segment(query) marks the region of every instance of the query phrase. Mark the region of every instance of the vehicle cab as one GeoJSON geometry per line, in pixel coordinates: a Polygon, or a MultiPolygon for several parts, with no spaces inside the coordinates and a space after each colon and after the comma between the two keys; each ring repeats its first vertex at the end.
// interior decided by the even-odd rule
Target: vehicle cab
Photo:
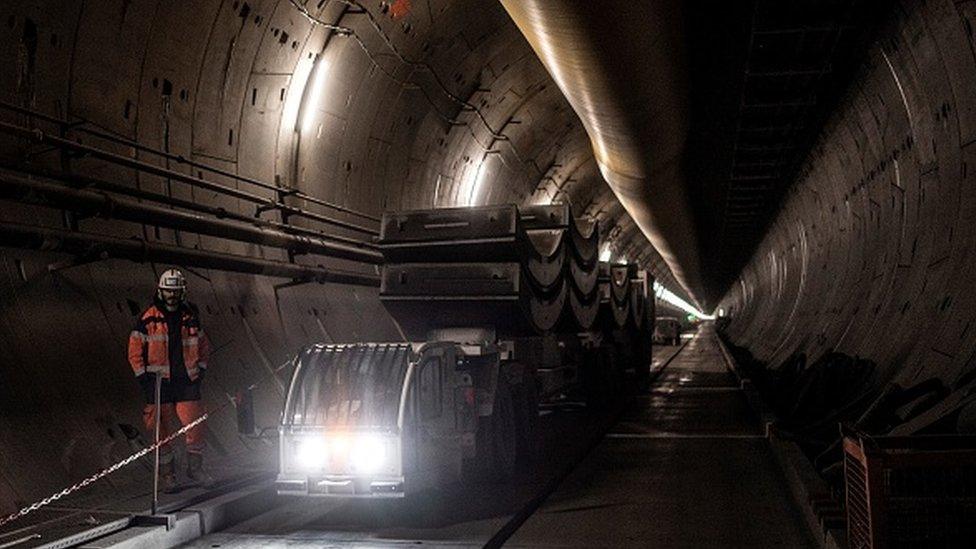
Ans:
{"type": "Polygon", "coordinates": [[[462,351],[454,344],[372,344],[306,346],[299,356],[288,390],[279,429],[280,465],[275,487],[280,495],[358,497],[402,497],[405,493],[420,490],[458,475],[467,433],[473,433],[477,421],[472,376],[463,369],[462,351]]]}

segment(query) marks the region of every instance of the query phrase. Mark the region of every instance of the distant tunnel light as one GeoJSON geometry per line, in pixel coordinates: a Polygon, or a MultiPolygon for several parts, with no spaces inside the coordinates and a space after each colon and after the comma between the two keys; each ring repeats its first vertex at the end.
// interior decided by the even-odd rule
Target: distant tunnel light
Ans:
{"type": "Polygon", "coordinates": [[[609,244],[605,244],[601,252],[599,257],[599,261],[604,262],[609,262],[611,257],[611,250],[609,244]]]}
{"type": "Polygon", "coordinates": [[[654,283],[654,292],[656,297],[702,320],[712,320],[716,317],[713,315],[707,315],[679,297],[656,281],[654,283]]]}

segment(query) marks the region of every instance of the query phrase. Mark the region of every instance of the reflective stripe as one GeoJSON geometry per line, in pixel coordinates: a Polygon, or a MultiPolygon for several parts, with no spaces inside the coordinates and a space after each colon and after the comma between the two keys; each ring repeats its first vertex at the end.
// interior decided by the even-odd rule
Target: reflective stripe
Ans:
{"type": "Polygon", "coordinates": [[[151,373],[164,373],[168,374],[170,369],[168,365],[148,365],[145,370],[151,373]]]}
{"type": "Polygon", "coordinates": [[[199,374],[199,369],[197,368],[187,368],[187,372],[189,376],[189,377],[193,378],[199,374]]]}
{"type": "Polygon", "coordinates": [[[146,373],[146,369],[144,367],[138,366],[140,367],[133,367],[134,372],[136,376],[138,376],[146,373]]]}
{"type": "Polygon", "coordinates": [[[183,346],[194,346],[198,345],[199,339],[197,336],[190,336],[185,338],[184,337],[183,342],[182,341],[183,346]]]}
{"type": "Polygon", "coordinates": [[[137,331],[131,331],[130,337],[134,338],[139,339],[146,342],[157,341],[168,341],[168,334],[154,335],[150,335],[137,331]]]}
{"type": "Polygon", "coordinates": [[[208,366],[206,362],[200,361],[198,362],[197,363],[197,367],[200,369],[207,369],[208,366]]]}

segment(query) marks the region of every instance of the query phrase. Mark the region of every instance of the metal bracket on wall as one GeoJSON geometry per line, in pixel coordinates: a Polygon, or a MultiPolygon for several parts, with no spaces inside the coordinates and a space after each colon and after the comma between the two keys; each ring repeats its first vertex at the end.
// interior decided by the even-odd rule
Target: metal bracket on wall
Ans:
{"type": "Polygon", "coordinates": [[[289,281],[282,283],[274,285],[273,288],[275,294],[276,300],[278,290],[302,285],[310,283],[317,282],[313,279],[294,279],[289,281]]]}
{"type": "Polygon", "coordinates": [[[71,268],[86,265],[110,258],[108,252],[103,251],[94,250],[83,255],[76,256],[60,261],[49,263],[46,270],[50,273],[56,273],[71,268]]]}

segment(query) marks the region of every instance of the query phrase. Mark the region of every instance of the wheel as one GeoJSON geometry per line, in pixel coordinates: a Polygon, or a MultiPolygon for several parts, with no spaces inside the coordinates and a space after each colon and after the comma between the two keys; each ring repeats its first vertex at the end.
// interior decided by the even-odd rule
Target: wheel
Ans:
{"type": "Polygon", "coordinates": [[[538,456],[540,449],[540,434],[538,410],[539,401],[535,381],[530,379],[526,379],[516,387],[514,392],[517,411],[517,428],[518,432],[517,445],[517,461],[524,465],[530,465],[534,463],[538,456]]]}
{"type": "Polygon", "coordinates": [[[490,418],[491,433],[489,445],[490,451],[489,471],[491,480],[500,483],[506,483],[512,480],[515,475],[517,460],[517,442],[518,434],[514,404],[512,397],[511,387],[500,379],[496,392],[492,416],[490,418]]]}
{"type": "Polygon", "coordinates": [[[605,409],[612,405],[617,389],[617,377],[615,355],[610,347],[601,347],[588,353],[585,358],[584,371],[584,387],[587,407],[597,410],[605,409]]]}

